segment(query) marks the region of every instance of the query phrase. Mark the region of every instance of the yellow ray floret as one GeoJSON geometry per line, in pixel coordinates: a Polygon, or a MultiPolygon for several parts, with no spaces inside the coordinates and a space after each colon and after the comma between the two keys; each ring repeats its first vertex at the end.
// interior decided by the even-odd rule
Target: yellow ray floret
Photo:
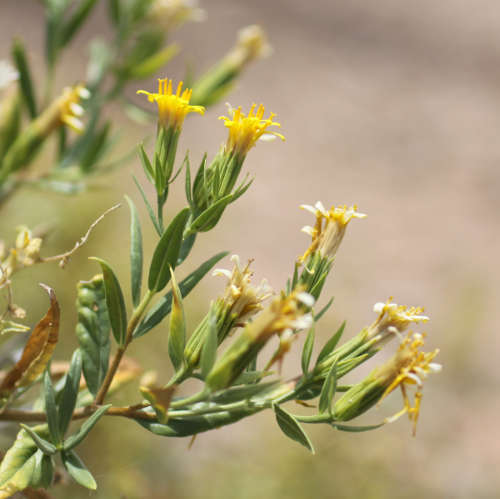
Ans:
{"type": "Polygon", "coordinates": [[[60,121],[79,133],[83,132],[84,126],[80,118],[84,115],[84,110],[79,103],[81,99],[88,99],[90,96],[90,92],[81,84],[74,87],[68,87],[64,89],[62,94],[56,102],[60,113],[60,121]]]}
{"type": "Polygon", "coordinates": [[[143,94],[147,95],[150,102],[156,102],[158,106],[159,118],[161,125],[165,128],[173,127],[178,130],[182,127],[183,122],[187,114],[193,112],[203,115],[206,109],[202,106],[188,105],[192,94],[192,89],[186,89],[182,91],[183,81],[178,84],[175,94],[172,91],[172,80],[166,79],[158,79],[158,93],[152,93],[142,90],[137,91],[138,94],[143,94]]]}
{"type": "Polygon", "coordinates": [[[318,201],[315,206],[305,205],[301,205],[302,208],[313,213],[316,217],[316,222],[314,227],[306,226],[301,230],[311,236],[312,240],[311,245],[299,260],[302,264],[313,252],[319,251],[322,257],[333,258],[335,255],[344,235],[346,227],[352,218],[365,218],[366,215],[358,212],[356,205],[348,207],[346,205],[337,207],[333,206],[327,212],[322,203],[318,201]]]}
{"type": "Polygon", "coordinates": [[[246,155],[249,150],[254,146],[257,140],[266,138],[269,139],[277,137],[284,141],[285,137],[281,134],[267,129],[272,126],[280,127],[280,124],[271,120],[277,115],[270,113],[269,118],[264,119],[265,108],[261,103],[257,108],[256,104],[253,104],[247,116],[241,110],[241,106],[236,109],[229,108],[230,117],[222,116],[218,118],[223,120],[226,126],[229,130],[229,135],[226,146],[227,150],[240,155],[246,155]]]}
{"type": "Polygon", "coordinates": [[[439,372],[443,366],[432,361],[439,352],[439,349],[429,352],[423,352],[418,349],[424,345],[424,335],[408,333],[407,337],[402,341],[396,354],[390,363],[385,367],[390,373],[390,383],[385,390],[380,400],[381,401],[394,390],[399,386],[402,392],[404,404],[403,409],[393,416],[387,419],[387,423],[395,420],[406,412],[413,423],[413,434],[415,435],[422,396],[422,392],[423,382],[429,373],[439,372]],[[416,386],[417,390],[414,397],[413,404],[406,390],[406,386],[416,386]]]}

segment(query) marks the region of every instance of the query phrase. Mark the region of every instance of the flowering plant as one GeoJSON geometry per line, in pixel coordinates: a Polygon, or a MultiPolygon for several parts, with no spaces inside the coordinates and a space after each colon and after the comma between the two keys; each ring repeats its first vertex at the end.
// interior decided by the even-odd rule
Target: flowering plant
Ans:
{"type": "MultiPolygon", "coordinates": [[[[140,90],[158,109],[156,141],[152,153],[139,144],[138,157],[156,198],[151,202],[142,186],[136,182],[158,240],[150,257],[144,253],[140,218],[134,202],[126,196],[130,212],[130,299],[123,292],[123,279],[108,261],[95,257],[100,272],[77,284],[78,346],[67,364],[52,359],[58,342],[61,310],[57,298],[57,285],[45,286],[50,302],[47,313],[32,330],[17,361],[0,378],[0,420],[21,425],[16,441],[7,451],[0,466],[0,498],[53,485],[59,459],[68,474],[80,485],[94,490],[98,484],[74,450],[103,416],[135,420],[138,430],[166,437],[189,437],[233,423],[265,410],[273,410],[282,433],[314,452],[303,425],[323,423],[342,431],[371,431],[407,413],[415,433],[425,377],[441,367],[432,361],[439,351],[421,352],[425,334],[408,332],[409,326],[428,321],[421,308],[399,306],[389,301],[375,305],[376,321],[342,344],[345,322],[322,347],[314,362],[315,332],[332,299],[319,311],[316,306],[350,221],[366,217],[353,206],[302,206],[316,217],[313,226],[304,228],[312,243],[294,263],[289,282],[275,293],[267,283],[252,284],[251,261],[244,265],[236,255],[232,257],[233,268],[213,271],[228,279],[224,293],[208,305],[206,315],[190,333],[182,301],[228,252],[221,252],[200,263],[184,279],[178,279],[200,235],[219,225],[226,209],[248,190],[253,180],[241,175],[251,150],[261,138],[284,138],[272,112],[266,119],[264,105],[253,105],[246,114],[240,106],[221,118],[229,137],[210,162],[205,154],[196,172],[192,172],[189,154],[178,160],[178,144],[188,113],[203,115],[206,107],[220,98],[247,63],[268,50],[261,31],[254,27],[244,30],[236,47],[190,89],[161,78],[156,93],[140,90]],[[114,394],[142,371],[130,357],[135,341],[163,322],[168,323],[168,354],[174,373],[168,378],[165,373],[143,376],[134,401],[116,404],[114,394]],[[400,386],[404,406],[397,414],[373,425],[361,426],[347,423],[368,411],[400,386]],[[339,381],[393,341],[400,343],[394,356],[357,383],[343,386],[339,381]],[[171,188],[183,171],[186,206],[167,221],[164,216],[171,188]],[[302,341],[301,372],[291,379],[281,377],[281,366],[291,347],[302,341]],[[200,380],[201,388],[186,396],[181,385],[188,379],[200,380]],[[312,409],[309,415],[296,414],[284,403],[294,401],[312,409]],[[33,401],[31,388],[41,384],[40,396],[33,401]],[[73,432],[73,421],[83,421],[73,432]]],[[[32,181],[69,193],[81,192],[92,178],[108,168],[99,164],[109,146],[110,124],[98,125],[101,105],[119,96],[126,82],[155,73],[173,55],[173,45],[163,48],[165,25],[170,28],[201,13],[185,1],[109,1],[110,15],[118,34],[114,43],[106,49],[110,59],[94,54],[86,83],[66,88],[58,98],[51,100],[52,75],[60,53],[85,20],[96,1],[82,0],[75,2],[46,0],[49,78],[43,107],[38,105],[21,42],[14,46],[15,69],[2,65],[2,83],[19,82],[2,100],[0,188],[5,200],[23,183],[39,149],[50,136],[57,135],[59,151],[55,169],[32,181]],[[30,122],[22,130],[19,117],[24,105],[30,113],[30,122]],[[65,125],[83,133],[80,138],[68,142],[65,125]],[[111,87],[105,89],[104,80],[111,80],[111,87]]],[[[25,333],[29,328],[23,324],[24,310],[14,303],[11,284],[17,272],[32,265],[57,260],[63,265],[88,238],[93,227],[69,252],[50,257],[43,257],[43,236],[22,227],[14,244],[0,246],[0,288],[8,303],[0,318],[0,339],[25,333]]]]}

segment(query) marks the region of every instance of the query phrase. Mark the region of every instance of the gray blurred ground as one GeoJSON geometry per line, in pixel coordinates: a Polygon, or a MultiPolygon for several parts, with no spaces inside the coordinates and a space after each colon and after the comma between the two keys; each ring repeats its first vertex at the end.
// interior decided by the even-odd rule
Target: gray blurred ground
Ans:
{"type": "MultiPolygon", "coordinates": [[[[500,434],[498,427],[499,336],[500,170],[500,4],[492,0],[392,1],[243,1],[215,0],[203,4],[209,14],[206,23],[184,27],[178,35],[187,57],[200,69],[207,67],[231,45],[239,27],[258,22],[268,31],[275,55],[250,69],[228,100],[234,105],[262,102],[279,117],[287,143],[260,144],[249,156],[246,168],[257,177],[250,191],[224,217],[222,227],[203,238],[204,247],[193,258],[227,248],[245,258],[255,257],[256,278],[266,276],[278,290],[289,275],[294,258],[302,252],[309,241],[298,229],[312,220],[297,205],[322,200],[324,204],[355,203],[370,217],[350,225],[324,296],[335,295],[335,305],[321,333],[324,339],[342,319],[348,318],[348,336],[373,320],[372,305],[392,295],[398,303],[425,305],[430,316],[428,348],[440,347],[444,371],[426,384],[417,438],[413,440],[407,420],[368,434],[345,434],[317,427],[311,431],[318,453],[313,458],[280,435],[270,414],[198,438],[193,450],[186,451],[186,442],[154,439],[146,434],[117,460],[104,454],[96,464],[103,486],[98,497],[158,497],[201,498],[229,497],[410,498],[494,498],[499,496],[500,434]]],[[[9,53],[6,43],[15,33],[25,38],[41,68],[39,10],[35,2],[4,0],[0,6],[0,58],[9,53]]],[[[221,125],[213,123],[225,110],[221,104],[204,118],[194,117],[186,126],[184,141],[196,159],[207,149],[213,155],[226,135],[221,125]]],[[[105,32],[106,23],[98,14],[91,29],[81,35],[59,79],[69,83],[81,76],[86,41],[93,31],[105,32]]],[[[9,207],[9,227],[26,221],[26,201],[12,201],[9,207]]],[[[372,411],[367,420],[375,422],[400,408],[399,396],[394,394],[380,410],[372,411]]],[[[139,139],[152,131],[129,125],[129,140],[139,139]]],[[[121,171],[122,187],[133,193],[128,177],[131,166],[121,171]]],[[[107,437],[111,443],[124,442],[108,424],[107,437]]],[[[221,290],[221,283],[215,281],[203,288],[207,294],[221,290]]],[[[131,423],[123,423],[123,434],[131,435],[140,430],[131,423]]],[[[52,213],[69,201],[52,196],[52,213]]],[[[293,372],[299,361],[291,355],[284,369],[293,372]]],[[[168,76],[178,78],[184,73],[179,62],[168,76]]],[[[103,206],[111,202],[104,191],[96,197],[103,206]]],[[[123,191],[115,189],[110,197],[117,200],[123,191]]],[[[90,219],[97,212],[86,206],[90,219]]],[[[104,243],[100,255],[107,257],[104,243]]]]}

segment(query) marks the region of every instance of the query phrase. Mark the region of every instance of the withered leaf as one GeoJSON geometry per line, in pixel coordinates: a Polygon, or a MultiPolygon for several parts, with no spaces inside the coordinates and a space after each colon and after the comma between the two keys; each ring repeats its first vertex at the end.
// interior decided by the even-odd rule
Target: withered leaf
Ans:
{"type": "Polygon", "coordinates": [[[15,388],[26,386],[33,382],[44,370],[51,357],[56,345],[58,338],[60,319],[60,309],[53,289],[43,284],[39,284],[49,293],[50,305],[46,314],[38,323],[33,330],[25,346],[21,357],[6,375],[0,386],[0,394],[4,396],[10,394],[15,388]]]}
{"type": "Polygon", "coordinates": [[[167,414],[173,394],[177,386],[175,385],[164,388],[154,387],[140,387],[141,394],[150,402],[157,415],[159,423],[166,424],[168,418],[167,414]]]}

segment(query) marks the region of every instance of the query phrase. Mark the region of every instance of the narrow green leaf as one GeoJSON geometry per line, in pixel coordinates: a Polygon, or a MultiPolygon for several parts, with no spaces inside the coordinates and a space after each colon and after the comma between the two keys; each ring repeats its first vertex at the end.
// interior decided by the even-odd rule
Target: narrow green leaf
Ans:
{"type": "Polygon", "coordinates": [[[105,299],[104,280],[102,274],[98,274],[89,281],[80,281],[77,286],[77,302],[78,322],[76,326],[76,333],[81,351],[83,372],[89,391],[95,396],[99,390],[107,372],[110,352],[110,321],[105,299]]]}
{"type": "Polygon", "coordinates": [[[96,0],[80,0],[73,14],[67,22],[63,26],[61,30],[61,46],[64,46],[68,44],[82,25],[96,3],[96,0]]]}
{"type": "Polygon", "coordinates": [[[175,217],[165,231],[157,245],[153,255],[149,272],[148,284],[151,291],[158,292],[162,290],[168,283],[171,275],[170,268],[175,269],[181,246],[185,226],[189,217],[190,212],[189,208],[185,208],[175,217]]]}
{"type": "Polygon", "coordinates": [[[144,145],[141,143],[139,146],[138,151],[142,166],[145,173],[149,180],[152,181],[154,177],[154,171],[148,156],[144,148],[144,145]]]}
{"type": "Polygon", "coordinates": [[[95,480],[91,474],[87,469],[84,464],[76,454],[76,453],[70,451],[68,452],[62,452],[61,457],[63,464],[70,476],[79,484],[91,490],[96,490],[97,486],[95,480]]]}
{"type": "Polygon", "coordinates": [[[314,449],[309,438],[295,418],[279,406],[276,403],[273,407],[278,425],[286,436],[306,447],[310,452],[314,454],[314,449]]]}
{"type": "Polygon", "coordinates": [[[331,422],[330,425],[336,429],[341,430],[339,431],[354,432],[362,432],[374,430],[380,428],[380,427],[385,425],[385,423],[380,423],[375,425],[359,426],[355,426],[340,424],[335,422],[331,422]]]}
{"type": "Polygon", "coordinates": [[[127,195],[125,197],[129,205],[131,215],[130,238],[130,251],[131,273],[131,287],[133,303],[136,308],[139,303],[141,298],[141,290],[142,276],[143,258],[142,235],[140,222],[137,210],[132,200],[127,195]]]}
{"type": "Polygon", "coordinates": [[[52,458],[50,455],[44,454],[39,450],[38,453],[42,455],[37,456],[37,462],[36,464],[39,468],[40,474],[39,479],[37,476],[37,486],[47,489],[52,485],[54,473],[54,467],[52,458]]]}
{"type": "Polygon", "coordinates": [[[57,451],[56,447],[51,443],[42,437],[37,434],[33,429],[22,423],[19,424],[29,435],[39,449],[45,454],[51,455],[56,453],[57,451]]]}
{"type": "Polygon", "coordinates": [[[331,306],[334,300],[334,297],[332,297],[328,302],[318,313],[314,314],[314,321],[317,322],[321,319],[321,318],[331,306]]]}
{"type": "Polygon", "coordinates": [[[36,97],[33,86],[24,46],[21,41],[18,39],[13,42],[12,55],[17,69],[19,73],[19,82],[23,96],[31,118],[35,118],[37,115],[36,97]]]}
{"type": "Polygon", "coordinates": [[[78,432],[72,435],[65,440],[63,447],[65,451],[69,451],[78,445],[83,440],[98,421],[111,406],[111,403],[100,407],[83,423],[78,432]]]}
{"type": "Polygon", "coordinates": [[[295,262],[293,276],[291,284],[291,290],[295,289],[296,286],[298,281],[299,275],[298,273],[299,267],[300,266],[298,262],[295,262]]]}
{"type": "Polygon", "coordinates": [[[212,308],[211,307],[211,312],[208,320],[209,328],[204,344],[202,348],[200,363],[201,373],[204,378],[209,374],[216,360],[218,343],[218,339],[216,318],[212,308]]]}
{"type": "Polygon", "coordinates": [[[302,353],[301,363],[303,374],[307,374],[309,367],[314,344],[315,336],[315,329],[313,325],[309,331],[306,337],[302,353]]]}
{"type": "Polygon", "coordinates": [[[202,213],[190,224],[189,229],[189,233],[194,233],[200,231],[205,231],[211,229],[219,219],[226,206],[231,202],[232,194],[228,194],[230,195],[225,196],[219,200],[207,209],[202,213]]]}
{"type": "Polygon", "coordinates": [[[45,408],[47,416],[47,420],[51,441],[58,445],[61,441],[61,435],[59,429],[59,420],[58,411],[55,398],[55,394],[51,379],[49,370],[45,370],[43,378],[44,386],[44,392],[45,408]]]}
{"type": "MultiPolygon", "coordinates": [[[[153,306],[141,324],[134,333],[134,338],[142,336],[148,332],[165,318],[171,312],[172,298],[172,291],[169,291],[153,306]]],[[[185,298],[209,271],[223,258],[230,252],[222,252],[213,256],[202,264],[179,283],[179,287],[182,297],[185,298]]]]}
{"type": "Polygon", "coordinates": [[[106,303],[108,311],[112,331],[116,341],[119,345],[123,345],[126,337],[127,319],[124,297],[118,280],[114,272],[107,262],[97,257],[92,257],[89,259],[97,261],[100,265],[103,273],[105,292],[106,303]]]}
{"type": "Polygon", "coordinates": [[[331,407],[332,401],[336,391],[337,379],[337,358],[332,365],[324,382],[321,391],[319,401],[319,412],[323,413],[327,411],[332,415],[331,407]]]}
{"type": "Polygon", "coordinates": [[[181,293],[176,281],[173,271],[170,268],[172,283],[173,299],[169,330],[168,345],[168,352],[173,365],[177,372],[182,367],[183,361],[183,356],[186,340],[186,327],[184,310],[181,293]]]}
{"type": "Polygon", "coordinates": [[[63,437],[67,430],[71,420],[76,403],[79,391],[79,387],[82,368],[82,356],[80,351],[78,348],[74,353],[70,364],[61,398],[59,412],[59,425],[60,435],[63,437]]]}
{"type": "Polygon", "coordinates": [[[227,404],[240,401],[245,400],[261,395],[261,396],[270,391],[278,387],[280,383],[279,381],[271,381],[271,382],[238,386],[224,390],[213,395],[211,401],[218,404],[227,404]]]}
{"type": "Polygon", "coordinates": [[[189,235],[183,240],[179,254],[179,257],[177,261],[177,266],[179,266],[188,256],[195,242],[196,238],[196,232],[195,234],[191,234],[189,235]]]}
{"type": "Polygon", "coordinates": [[[139,191],[144,202],[151,220],[155,229],[159,236],[161,236],[162,232],[158,222],[154,213],[154,211],[150,204],[144,191],[135,176],[132,176],[133,179],[139,191]]]}
{"type": "Polygon", "coordinates": [[[317,364],[320,362],[328,355],[334,350],[343,333],[346,324],[345,320],[336,332],[329,341],[325,344],[320,353],[317,360],[317,364]]]}
{"type": "Polygon", "coordinates": [[[176,44],[171,44],[148,57],[142,62],[131,67],[129,72],[130,78],[139,78],[137,79],[147,78],[151,76],[165,65],[179,52],[179,46],[176,44]]]}
{"type": "Polygon", "coordinates": [[[191,192],[191,179],[190,164],[188,156],[186,154],[185,162],[186,160],[185,179],[185,191],[186,199],[192,210],[194,206],[192,195],[191,192]]]}

